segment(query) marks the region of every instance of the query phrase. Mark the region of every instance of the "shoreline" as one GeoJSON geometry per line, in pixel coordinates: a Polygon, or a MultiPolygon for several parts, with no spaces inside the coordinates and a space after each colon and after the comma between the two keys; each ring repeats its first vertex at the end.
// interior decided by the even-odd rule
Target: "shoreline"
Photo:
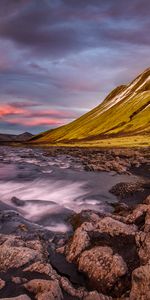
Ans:
{"type": "Polygon", "coordinates": [[[113,213],[102,213],[92,210],[83,210],[79,213],[74,213],[68,220],[72,226],[73,231],[65,234],[52,232],[41,226],[27,220],[11,207],[4,205],[0,210],[0,299],[4,299],[9,297],[10,300],[79,300],[148,300],[149,294],[150,270],[150,196],[149,152],[146,150],[138,150],[134,151],[130,149],[114,149],[101,151],[98,149],[83,149],[53,149],[44,149],[46,156],[68,155],[74,157],[75,161],[80,161],[88,172],[110,172],[114,174],[133,174],[139,178],[139,182],[120,182],[111,188],[111,192],[118,197],[118,202],[114,204],[114,209],[113,213]],[[135,199],[134,206],[129,204],[135,199]]]}
{"type": "MultiPolygon", "coordinates": [[[[132,274],[141,274],[141,269],[145,277],[149,275],[150,245],[149,241],[150,203],[150,196],[147,196],[143,203],[136,205],[133,210],[123,206],[119,212],[117,208],[113,213],[104,214],[89,210],[84,210],[79,213],[72,216],[70,221],[74,229],[71,235],[53,233],[36,224],[29,222],[16,212],[5,209],[0,211],[0,225],[1,229],[0,238],[0,297],[16,297],[24,294],[33,300],[36,299],[65,299],[72,300],[78,299],[89,300],[93,299],[97,300],[123,300],[142,299],[147,300],[148,287],[149,281],[145,282],[144,277],[139,277],[138,282],[138,292],[141,298],[138,298],[136,287],[137,283],[132,274]],[[143,285],[144,289],[139,288],[143,285]]],[[[20,300],[26,300],[23,295],[20,300]]]]}

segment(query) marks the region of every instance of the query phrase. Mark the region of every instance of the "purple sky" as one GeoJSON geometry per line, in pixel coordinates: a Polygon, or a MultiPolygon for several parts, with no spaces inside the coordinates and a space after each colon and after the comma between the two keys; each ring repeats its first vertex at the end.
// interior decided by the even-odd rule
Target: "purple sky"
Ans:
{"type": "Polygon", "coordinates": [[[0,132],[19,133],[26,131],[37,133],[69,122],[99,104],[110,91],[118,85],[127,83],[135,77],[146,68],[150,66],[150,16],[150,0],[128,0],[124,1],[118,0],[0,0],[0,132]]]}

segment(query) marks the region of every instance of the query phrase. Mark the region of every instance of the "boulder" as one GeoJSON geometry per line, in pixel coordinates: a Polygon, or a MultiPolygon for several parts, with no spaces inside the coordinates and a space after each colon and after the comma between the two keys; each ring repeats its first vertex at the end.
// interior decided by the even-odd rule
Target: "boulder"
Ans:
{"type": "Polygon", "coordinates": [[[49,276],[52,279],[56,279],[58,278],[58,274],[57,273],[52,267],[49,263],[46,263],[38,261],[39,262],[36,262],[32,264],[28,267],[27,267],[22,271],[27,272],[36,272],[41,274],[45,274],[49,276]]]}
{"type": "Polygon", "coordinates": [[[24,285],[24,286],[27,290],[35,295],[35,299],[40,300],[59,300],[63,299],[62,291],[61,290],[58,281],[47,280],[39,279],[33,279],[24,285]]]}
{"type": "Polygon", "coordinates": [[[72,225],[74,230],[75,230],[79,227],[84,223],[87,222],[87,223],[91,222],[91,223],[95,224],[95,222],[99,222],[98,221],[105,216],[101,214],[101,213],[90,210],[84,210],[79,213],[77,213],[72,216],[71,215],[70,221],[71,225],[72,225]]]}
{"type": "Polygon", "coordinates": [[[18,268],[25,265],[30,262],[41,260],[43,260],[43,254],[38,250],[41,250],[42,246],[41,246],[39,241],[25,242],[20,239],[20,238],[13,236],[1,236],[0,239],[0,271],[5,271],[5,272],[9,269],[14,268],[18,268]]]}
{"type": "Polygon", "coordinates": [[[136,237],[136,241],[138,249],[138,253],[140,260],[141,264],[146,264],[150,259],[150,233],[140,232],[138,233],[137,233],[136,237]]]}
{"type": "Polygon", "coordinates": [[[126,218],[126,222],[130,224],[134,224],[132,223],[139,225],[144,224],[145,222],[145,217],[147,212],[150,208],[148,205],[144,204],[139,204],[133,211],[133,212],[129,214],[126,218]]]}
{"type": "Polygon", "coordinates": [[[111,217],[105,217],[96,224],[95,229],[95,230],[100,232],[103,233],[107,233],[112,236],[125,235],[135,235],[136,231],[137,231],[137,227],[134,225],[128,225],[124,223],[114,219],[111,217]]]}
{"type": "Polygon", "coordinates": [[[70,241],[66,247],[65,252],[67,260],[70,262],[76,261],[79,256],[90,244],[90,238],[88,234],[88,232],[93,230],[94,228],[94,226],[90,223],[85,222],[78,228],[76,230],[74,234],[72,239],[70,241]]]}
{"type": "Polygon", "coordinates": [[[132,287],[130,295],[130,300],[149,300],[150,298],[150,263],[147,264],[138,268],[133,271],[132,276],[132,287]]]}
{"type": "Polygon", "coordinates": [[[65,292],[73,297],[80,299],[83,299],[84,296],[88,294],[88,292],[84,289],[86,288],[74,288],[73,286],[67,278],[63,277],[61,277],[60,280],[60,285],[61,287],[65,292]]]}
{"type": "Polygon", "coordinates": [[[105,293],[112,289],[116,282],[119,282],[119,278],[120,278],[127,273],[128,269],[126,264],[122,258],[122,257],[117,254],[113,254],[112,248],[108,247],[95,247],[93,248],[85,251],[80,255],[78,266],[79,270],[87,274],[93,286],[101,292],[105,293]]]}
{"type": "Polygon", "coordinates": [[[110,189],[110,192],[121,199],[125,199],[125,198],[130,196],[131,195],[136,192],[143,191],[142,182],[120,182],[122,183],[118,183],[110,189]]]}

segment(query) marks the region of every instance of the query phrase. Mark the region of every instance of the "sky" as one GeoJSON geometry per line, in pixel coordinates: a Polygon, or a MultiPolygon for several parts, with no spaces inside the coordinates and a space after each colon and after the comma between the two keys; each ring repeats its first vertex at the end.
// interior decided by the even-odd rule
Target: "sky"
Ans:
{"type": "Polygon", "coordinates": [[[149,15],[150,9],[150,0],[128,0],[124,1],[118,0],[0,0],[0,132],[17,134],[27,131],[35,134],[70,122],[101,103],[109,92],[118,85],[127,84],[141,72],[150,66],[150,19],[149,15]]]}

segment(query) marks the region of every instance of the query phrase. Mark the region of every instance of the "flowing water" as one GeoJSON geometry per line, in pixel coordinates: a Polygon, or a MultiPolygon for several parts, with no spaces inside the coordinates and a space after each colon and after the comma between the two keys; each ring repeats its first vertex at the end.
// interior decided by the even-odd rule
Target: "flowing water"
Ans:
{"type": "Polygon", "coordinates": [[[87,172],[83,170],[83,166],[73,158],[67,155],[60,155],[56,157],[50,157],[45,155],[44,150],[39,149],[16,148],[3,146],[4,147],[0,147],[0,209],[14,209],[21,213],[24,217],[45,227],[51,230],[64,232],[70,229],[67,221],[68,217],[74,212],[78,212],[84,209],[90,209],[102,212],[112,210],[111,203],[117,201],[116,197],[109,193],[109,189],[118,182],[125,181],[129,181],[134,180],[134,177],[127,175],[118,175],[113,172],[112,173],[100,172],[87,172]]]}

